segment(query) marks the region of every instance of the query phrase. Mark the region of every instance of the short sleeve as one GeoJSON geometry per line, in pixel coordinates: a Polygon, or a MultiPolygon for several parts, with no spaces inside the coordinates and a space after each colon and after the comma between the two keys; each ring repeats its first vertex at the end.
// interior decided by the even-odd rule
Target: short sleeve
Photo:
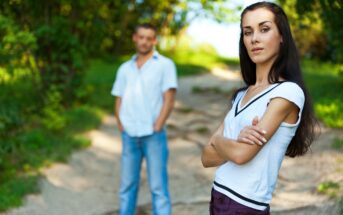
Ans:
{"type": "Polygon", "coordinates": [[[162,87],[162,92],[166,92],[168,89],[175,88],[176,90],[177,86],[177,78],[176,67],[174,63],[170,60],[168,58],[168,60],[164,69],[163,70],[162,87]]]}
{"type": "Polygon", "coordinates": [[[125,77],[125,72],[123,64],[118,70],[117,73],[116,78],[111,91],[111,94],[114,96],[122,97],[123,96],[126,82],[125,77]]]}
{"type": "MultiPolygon", "coordinates": [[[[283,83],[282,83],[273,90],[270,97],[270,100],[278,97],[283,98],[295,104],[299,109],[299,119],[301,118],[301,114],[304,106],[305,100],[305,96],[303,91],[301,87],[295,83],[293,82],[285,82],[283,83]]],[[[298,121],[296,124],[300,121],[298,119],[298,121]]]]}

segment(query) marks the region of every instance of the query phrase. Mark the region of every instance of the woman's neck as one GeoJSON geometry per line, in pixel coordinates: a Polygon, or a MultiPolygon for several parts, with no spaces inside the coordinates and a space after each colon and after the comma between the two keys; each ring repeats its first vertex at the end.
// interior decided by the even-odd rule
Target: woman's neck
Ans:
{"type": "Polygon", "coordinates": [[[271,67],[271,65],[261,64],[257,64],[256,67],[256,79],[255,86],[264,86],[269,85],[269,82],[268,77],[271,67]]]}

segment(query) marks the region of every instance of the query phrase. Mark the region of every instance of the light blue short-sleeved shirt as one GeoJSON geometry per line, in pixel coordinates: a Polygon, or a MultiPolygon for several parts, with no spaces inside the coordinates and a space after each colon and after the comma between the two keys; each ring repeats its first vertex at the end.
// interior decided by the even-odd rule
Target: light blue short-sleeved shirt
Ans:
{"type": "Polygon", "coordinates": [[[114,96],[121,97],[122,101],[119,116],[125,131],[131,136],[139,137],[149,135],[153,133],[153,126],[159,115],[163,104],[163,93],[172,88],[177,88],[177,78],[175,65],[171,59],[161,55],[155,50],[152,56],[139,70],[136,63],[137,56],[135,55],[128,61],[124,63],[119,67],[116,78],[111,93],[114,96]]]}

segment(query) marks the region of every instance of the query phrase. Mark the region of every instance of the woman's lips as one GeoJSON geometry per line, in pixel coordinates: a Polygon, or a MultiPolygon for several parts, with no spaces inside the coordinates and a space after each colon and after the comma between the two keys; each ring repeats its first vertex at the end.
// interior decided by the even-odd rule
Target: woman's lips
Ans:
{"type": "Polygon", "coordinates": [[[264,49],[262,48],[253,48],[251,51],[254,53],[258,53],[262,51],[264,49]]]}

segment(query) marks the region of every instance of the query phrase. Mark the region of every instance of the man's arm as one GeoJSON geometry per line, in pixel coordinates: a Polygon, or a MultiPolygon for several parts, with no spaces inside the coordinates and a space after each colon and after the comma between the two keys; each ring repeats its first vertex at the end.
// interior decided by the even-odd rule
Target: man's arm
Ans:
{"type": "Polygon", "coordinates": [[[161,130],[170,114],[174,106],[176,92],[176,88],[172,88],[168,90],[163,94],[163,103],[160,114],[159,115],[155,123],[154,124],[154,131],[158,131],[157,132],[161,130]]]}
{"type": "MultiPolygon", "coordinates": [[[[237,164],[242,164],[246,163],[255,157],[256,154],[260,151],[263,146],[255,144],[240,144],[241,142],[231,139],[224,138],[222,135],[216,135],[211,143],[218,153],[223,159],[232,161],[237,164]]],[[[287,100],[280,98],[276,98],[271,100],[266,112],[260,121],[259,121],[257,126],[266,131],[266,134],[264,134],[265,139],[268,141],[273,135],[279,127],[280,125],[287,117],[292,111],[298,112],[299,110],[296,105],[287,100]]]]}
{"type": "Polygon", "coordinates": [[[117,123],[117,125],[118,129],[122,132],[124,129],[120,120],[119,115],[120,110],[121,106],[121,97],[117,96],[115,98],[114,112],[117,123]]]}

